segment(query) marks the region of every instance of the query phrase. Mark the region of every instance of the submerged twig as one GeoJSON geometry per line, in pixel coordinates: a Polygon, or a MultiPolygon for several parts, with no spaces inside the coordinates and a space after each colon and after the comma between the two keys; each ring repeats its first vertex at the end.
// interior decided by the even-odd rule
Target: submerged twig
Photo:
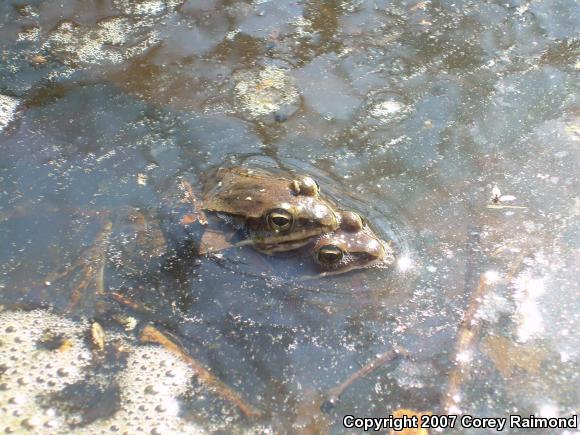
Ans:
{"type": "Polygon", "coordinates": [[[506,282],[510,282],[515,275],[518,271],[527,255],[527,251],[522,251],[518,256],[509,271],[505,279],[506,282]]]}
{"type": "Polygon", "coordinates": [[[119,303],[130,308],[135,311],[142,313],[150,314],[154,312],[152,309],[142,304],[136,302],[119,293],[115,292],[108,292],[107,296],[119,303]]]}
{"type": "Polygon", "coordinates": [[[158,344],[182,359],[195,371],[200,382],[204,384],[222,398],[236,406],[246,418],[255,418],[260,417],[261,413],[243,400],[240,395],[225,384],[214,375],[198,361],[189,355],[180,345],[151,325],[148,325],[143,328],[140,337],[141,342],[158,344]]]}
{"type": "Polygon", "coordinates": [[[380,355],[376,358],[351,375],[344,381],[335,387],[328,390],[325,395],[326,399],[321,406],[322,412],[329,412],[339,401],[343,393],[355,382],[359,379],[371,373],[386,363],[391,361],[400,356],[408,356],[408,351],[404,348],[398,346],[380,355]]]}
{"type": "Polygon", "coordinates": [[[479,332],[479,324],[476,320],[475,317],[486,295],[489,290],[489,286],[483,273],[480,277],[478,287],[471,295],[468,307],[458,331],[454,354],[454,361],[456,365],[449,376],[447,388],[443,399],[441,408],[444,413],[457,413],[457,405],[460,400],[460,396],[461,386],[464,380],[469,376],[470,370],[471,359],[469,355],[474,342],[479,332]]]}
{"type": "Polygon", "coordinates": [[[24,217],[32,215],[38,211],[37,209],[42,208],[42,213],[54,213],[60,210],[54,205],[47,202],[40,204],[32,200],[29,200],[22,203],[17,204],[5,211],[0,211],[0,223],[6,221],[17,218],[24,217]]]}
{"type": "Polygon", "coordinates": [[[46,276],[44,280],[45,285],[51,285],[69,276],[80,269],[81,273],[80,280],[72,289],[68,309],[69,311],[75,308],[91,284],[95,286],[95,295],[100,296],[105,295],[104,273],[107,259],[106,256],[107,244],[112,231],[112,221],[107,219],[97,235],[94,243],[80,254],[73,264],[61,271],[55,271],[46,276]]]}

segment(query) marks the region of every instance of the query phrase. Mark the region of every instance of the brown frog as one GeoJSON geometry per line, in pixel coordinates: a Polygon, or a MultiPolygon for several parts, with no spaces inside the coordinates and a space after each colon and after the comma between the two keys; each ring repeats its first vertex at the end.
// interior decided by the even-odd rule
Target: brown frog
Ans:
{"type": "Polygon", "coordinates": [[[375,234],[359,214],[349,211],[343,211],[339,213],[340,225],[336,231],[322,235],[313,245],[311,249],[312,257],[322,271],[324,276],[344,273],[352,270],[374,266],[385,267],[393,263],[394,257],[394,249],[375,234]]]}
{"type": "Polygon", "coordinates": [[[263,169],[254,169],[238,167],[232,168],[220,168],[206,178],[202,192],[201,209],[217,213],[231,220],[236,227],[246,229],[249,239],[257,250],[266,253],[282,252],[296,249],[305,245],[321,234],[332,232],[339,227],[339,219],[330,203],[321,196],[318,184],[309,176],[286,176],[271,173],[263,169]]]}

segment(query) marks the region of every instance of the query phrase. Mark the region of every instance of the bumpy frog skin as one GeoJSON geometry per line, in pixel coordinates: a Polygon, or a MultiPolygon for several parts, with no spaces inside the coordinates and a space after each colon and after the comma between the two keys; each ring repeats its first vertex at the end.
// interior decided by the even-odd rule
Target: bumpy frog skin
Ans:
{"type": "Polygon", "coordinates": [[[385,267],[393,263],[394,257],[394,250],[377,236],[368,226],[358,214],[348,211],[344,211],[339,214],[340,226],[335,232],[322,235],[313,246],[312,253],[314,260],[323,271],[323,275],[330,275],[344,273],[352,270],[374,266],[381,266],[385,267]]]}
{"type": "Polygon", "coordinates": [[[214,212],[233,218],[237,225],[246,229],[255,248],[264,253],[282,252],[296,249],[309,243],[317,236],[336,230],[339,225],[339,220],[330,203],[319,196],[319,187],[312,178],[305,176],[284,176],[272,174],[264,169],[234,168],[220,168],[206,180],[202,195],[202,209],[214,212]]]}

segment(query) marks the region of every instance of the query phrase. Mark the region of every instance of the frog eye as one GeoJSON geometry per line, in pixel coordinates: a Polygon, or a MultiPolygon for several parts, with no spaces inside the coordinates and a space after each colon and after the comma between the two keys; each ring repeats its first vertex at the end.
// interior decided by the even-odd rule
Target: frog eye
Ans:
{"type": "Polygon", "coordinates": [[[293,216],[287,211],[283,209],[274,209],[269,212],[266,219],[269,228],[276,232],[285,232],[289,231],[292,227],[294,222],[293,216]]]}
{"type": "Polygon", "coordinates": [[[317,255],[319,262],[323,264],[334,264],[342,260],[344,254],[342,250],[338,247],[334,245],[325,245],[320,248],[317,255]]]}

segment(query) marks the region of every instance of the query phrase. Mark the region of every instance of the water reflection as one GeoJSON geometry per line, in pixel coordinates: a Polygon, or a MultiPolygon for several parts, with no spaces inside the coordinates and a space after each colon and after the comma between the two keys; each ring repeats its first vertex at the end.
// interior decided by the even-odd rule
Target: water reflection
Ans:
{"type": "MultiPolygon", "coordinates": [[[[579,9],[575,1],[447,2],[310,1],[305,3],[196,1],[94,2],[90,6],[73,1],[2,2],[0,44],[4,61],[0,63],[0,245],[0,281],[3,309],[43,307],[63,316],[96,316],[113,333],[136,338],[144,322],[154,322],[265,416],[259,423],[247,422],[236,408],[195,384],[178,401],[182,418],[211,430],[234,430],[254,424],[253,430],[340,432],[343,414],[386,416],[398,409],[441,412],[453,367],[468,364],[453,404],[455,410],[477,415],[503,416],[512,413],[570,416],[577,411],[578,335],[578,128],[577,90],[579,9]],[[188,176],[194,184],[202,171],[221,163],[233,164],[250,156],[313,175],[327,192],[358,211],[400,246],[395,269],[371,269],[323,280],[296,281],[297,271],[306,267],[293,257],[268,257],[245,248],[208,261],[196,259],[183,273],[149,273],[139,261],[120,268],[116,255],[136,240],[127,236],[137,221],[123,218],[138,210],[144,223],[164,198],[167,185],[178,176],[188,176]],[[109,219],[114,223],[107,241],[106,289],[127,297],[150,310],[134,310],[110,299],[103,315],[92,297],[67,313],[77,277],[46,284],[46,276],[83,258],[94,247],[109,219]],[[324,393],[394,346],[404,346],[411,356],[390,362],[348,388],[332,410],[320,411],[324,393]],[[478,332],[469,348],[456,352],[461,323],[477,289],[483,291],[473,318],[478,332]],[[131,317],[142,323],[135,331],[124,333],[117,319],[131,317]],[[496,186],[509,201],[492,201],[496,186]]],[[[78,430],[92,431],[94,420],[83,414],[78,430]]],[[[94,296],[99,280],[87,285],[94,296]]],[[[71,409],[61,405],[58,412],[66,416],[71,409]]],[[[100,375],[112,382],[115,371],[100,375]]]]}

